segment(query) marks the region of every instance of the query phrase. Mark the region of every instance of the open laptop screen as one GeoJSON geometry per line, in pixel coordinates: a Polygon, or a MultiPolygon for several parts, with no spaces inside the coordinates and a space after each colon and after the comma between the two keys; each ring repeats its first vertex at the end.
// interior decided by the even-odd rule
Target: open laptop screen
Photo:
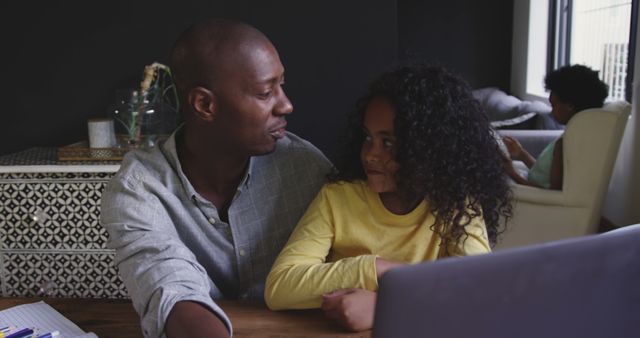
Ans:
{"type": "Polygon", "coordinates": [[[480,256],[447,259],[399,268],[386,273],[381,282],[377,301],[373,338],[398,337],[579,337],[640,337],[640,225],[631,229],[497,252],[480,256]]]}

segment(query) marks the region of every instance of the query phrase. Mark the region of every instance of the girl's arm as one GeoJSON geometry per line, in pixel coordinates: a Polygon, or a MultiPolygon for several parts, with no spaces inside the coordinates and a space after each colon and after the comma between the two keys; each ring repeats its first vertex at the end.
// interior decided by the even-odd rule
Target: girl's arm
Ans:
{"type": "Polygon", "coordinates": [[[290,309],[319,308],[322,303],[322,295],[340,289],[357,288],[377,291],[376,255],[364,255],[343,259],[330,263],[325,262],[332,246],[335,232],[332,217],[331,206],[323,188],[296,227],[284,248],[276,260],[267,279],[265,289],[265,301],[271,310],[290,309]]]}
{"type": "Polygon", "coordinates": [[[376,273],[378,279],[379,279],[388,271],[394,268],[399,267],[408,264],[404,262],[395,261],[384,259],[377,257],[375,261],[376,273]]]}
{"type": "Polygon", "coordinates": [[[554,147],[551,167],[550,174],[550,189],[558,190],[562,190],[563,180],[563,146],[562,137],[556,141],[556,143],[554,147]]]}
{"type": "MultiPolygon", "coordinates": [[[[552,162],[549,174],[550,186],[547,188],[531,181],[524,177],[515,169],[511,160],[504,158],[504,164],[505,170],[512,180],[517,184],[530,186],[547,189],[562,190],[563,174],[563,155],[562,138],[559,138],[553,146],[552,162]]],[[[518,144],[518,146],[508,146],[511,154],[521,154],[517,156],[513,156],[514,159],[525,160],[525,164],[530,168],[537,162],[526,150],[522,149],[520,150],[524,153],[520,153],[516,150],[512,150],[512,147],[517,150],[520,146],[517,140],[509,138],[513,141],[507,141],[505,138],[505,144],[511,144],[508,142],[514,142],[518,144]]]]}
{"type": "Polygon", "coordinates": [[[508,136],[504,136],[503,141],[507,148],[512,159],[517,160],[524,162],[527,167],[530,168],[536,163],[536,159],[526,150],[524,148],[519,142],[519,141],[514,138],[508,136]]]}
{"type": "Polygon", "coordinates": [[[509,152],[509,159],[504,155],[503,163],[505,170],[511,179],[517,184],[538,187],[537,185],[529,181],[524,177],[514,168],[512,160],[518,160],[524,162],[528,168],[532,168],[536,164],[536,160],[529,152],[528,153],[516,139],[505,135],[502,139],[509,152]]]}
{"type": "Polygon", "coordinates": [[[520,173],[515,169],[511,160],[509,159],[505,159],[504,162],[504,166],[507,173],[512,180],[516,183],[521,185],[536,186],[536,185],[528,181],[527,179],[520,175],[520,173]]]}

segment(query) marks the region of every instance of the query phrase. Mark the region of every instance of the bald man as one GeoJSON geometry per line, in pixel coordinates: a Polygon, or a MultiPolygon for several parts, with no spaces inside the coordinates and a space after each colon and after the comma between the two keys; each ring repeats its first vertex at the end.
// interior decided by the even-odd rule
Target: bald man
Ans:
{"type": "Polygon", "coordinates": [[[273,262],[302,214],[323,183],[332,166],[321,152],[306,141],[286,131],[286,117],[294,110],[283,89],[284,70],[275,47],[261,32],[243,23],[219,20],[213,20],[194,25],[180,36],[171,52],[171,64],[185,122],[168,139],[152,149],[133,151],[127,154],[119,170],[102,195],[101,222],[110,234],[109,247],[116,249],[116,263],[137,311],[145,337],[228,337],[232,331],[231,323],[215,299],[262,299],[265,279],[273,262]]]}

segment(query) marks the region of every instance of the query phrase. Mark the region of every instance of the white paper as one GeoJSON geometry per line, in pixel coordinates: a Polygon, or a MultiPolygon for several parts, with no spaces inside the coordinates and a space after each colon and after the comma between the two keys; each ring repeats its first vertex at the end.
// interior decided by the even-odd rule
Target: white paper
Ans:
{"type": "Polygon", "coordinates": [[[19,305],[0,311],[0,326],[10,326],[18,329],[27,328],[33,328],[36,335],[55,331],[59,331],[60,335],[56,338],[88,338],[93,337],[97,338],[97,335],[85,332],[74,323],[65,317],[52,307],[44,302],[40,301],[34,303],[19,305]]]}

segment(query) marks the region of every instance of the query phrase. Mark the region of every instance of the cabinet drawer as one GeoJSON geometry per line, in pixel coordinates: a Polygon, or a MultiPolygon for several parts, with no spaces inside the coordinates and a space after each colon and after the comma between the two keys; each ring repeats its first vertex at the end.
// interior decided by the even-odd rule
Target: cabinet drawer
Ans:
{"type": "Polygon", "coordinates": [[[0,246],[2,265],[2,296],[28,296],[37,294],[44,281],[49,280],[56,286],[49,291],[51,296],[70,297],[126,297],[126,292],[113,264],[114,252],[106,248],[107,232],[99,223],[101,193],[114,173],[53,173],[0,173],[0,246]]]}

